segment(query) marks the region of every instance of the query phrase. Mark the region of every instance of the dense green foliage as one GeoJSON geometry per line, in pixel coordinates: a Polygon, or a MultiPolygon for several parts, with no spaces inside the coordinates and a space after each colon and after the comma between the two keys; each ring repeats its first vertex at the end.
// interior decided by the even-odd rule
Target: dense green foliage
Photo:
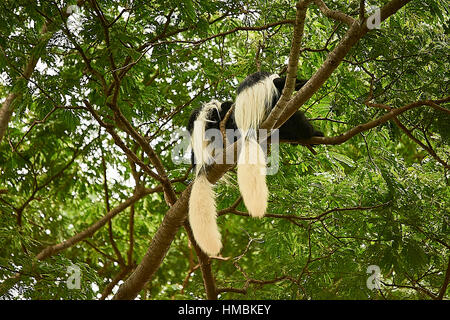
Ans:
{"type": "MultiPolygon", "coordinates": [[[[91,236],[40,262],[35,256],[48,246],[60,243],[89,227],[109,211],[131,196],[137,181],[149,189],[159,185],[131,160],[86,108],[86,99],[105,123],[112,125],[129,148],[147,165],[149,158],[132,136],[121,128],[110,105],[112,97],[106,92],[119,72],[127,71],[121,82],[116,105],[137,131],[145,136],[162,163],[178,195],[192,179],[188,164],[173,163],[171,151],[177,142],[172,133],[185,125],[191,111],[209,99],[234,100],[237,83],[259,68],[277,73],[285,71],[292,37],[295,2],[286,0],[264,1],[98,0],[104,19],[110,23],[108,35],[91,1],[54,1],[5,0],[0,5],[0,103],[12,93],[19,93],[13,104],[14,113],[0,147],[0,294],[5,298],[50,299],[96,299],[120,272],[123,280],[142,258],[169,207],[161,190],[147,195],[120,213],[91,236]],[[81,290],[66,288],[67,268],[74,263],[82,269],[81,290]],[[39,60],[29,82],[21,74],[32,57],[39,60]]],[[[450,113],[423,105],[397,117],[416,139],[436,153],[434,157],[392,121],[361,133],[341,145],[317,145],[316,156],[303,146],[280,145],[280,170],[267,179],[271,193],[267,218],[256,220],[248,217],[243,203],[218,218],[224,245],[222,256],[230,259],[213,259],[212,269],[218,288],[248,289],[244,293],[221,291],[219,299],[428,299],[438,296],[444,286],[444,297],[450,298],[444,280],[449,262],[449,171],[435,157],[449,163],[450,113]],[[366,285],[369,265],[378,265],[381,271],[381,290],[369,290],[366,285]]],[[[448,4],[444,1],[413,1],[362,39],[323,86],[301,109],[328,136],[336,136],[387,111],[364,104],[366,99],[395,108],[420,100],[445,98],[449,92],[449,25],[448,4]]],[[[184,228],[180,229],[161,266],[138,298],[163,299],[205,298],[201,269],[184,228]]],[[[306,79],[312,76],[343,36],[348,26],[325,17],[313,3],[307,13],[298,76],[306,79]]],[[[228,182],[217,184],[218,210],[228,209],[239,197],[234,170],[229,171],[228,182]]],[[[326,1],[329,7],[357,17],[360,0],[326,1]]],[[[370,5],[382,5],[389,1],[366,1],[370,5]]]]}

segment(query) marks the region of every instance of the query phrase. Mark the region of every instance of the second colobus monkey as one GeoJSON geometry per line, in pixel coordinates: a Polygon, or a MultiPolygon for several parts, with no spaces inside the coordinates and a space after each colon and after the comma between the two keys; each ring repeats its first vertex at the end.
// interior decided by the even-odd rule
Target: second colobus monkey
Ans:
{"type": "MultiPolygon", "coordinates": [[[[225,117],[228,111],[232,106],[233,102],[227,102],[221,103],[216,100],[212,101],[193,111],[190,117],[187,129],[190,131],[192,151],[191,160],[194,166],[196,177],[193,184],[189,201],[189,221],[196,241],[202,250],[209,255],[217,255],[222,247],[221,240],[221,236],[216,221],[216,212],[215,195],[212,184],[207,180],[206,173],[206,167],[212,163],[213,159],[209,149],[210,143],[205,138],[205,132],[209,129],[219,129],[221,120],[225,117]]],[[[234,119],[230,117],[227,122],[226,129],[235,129],[234,119]]]]}

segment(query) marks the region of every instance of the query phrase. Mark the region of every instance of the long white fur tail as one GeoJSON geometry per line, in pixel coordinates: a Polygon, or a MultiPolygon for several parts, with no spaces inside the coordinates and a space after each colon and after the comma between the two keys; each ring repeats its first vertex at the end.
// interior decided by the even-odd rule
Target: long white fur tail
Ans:
{"type": "Polygon", "coordinates": [[[196,241],[202,250],[209,255],[212,256],[218,255],[222,247],[221,239],[221,235],[218,229],[216,220],[217,216],[216,213],[215,194],[213,189],[213,185],[209,182],[204,174],[200,173],[195,180],[191,192],[189,203],[189,221],[196,241]]]}
{"type": "Polygon", "coordinates": [[[237,178],[240,191],[245,205],[248,211],[251,216],[259,218],[263,217],[266,211],[269,192],[266,183],[266,163],[264,153],[261,147],[253,137],[249,139],[245,139],[239,156],[237,170],[237,178]]]}
{"type": "Polygon", "coordinates": [[[237,169],[237,178],[240,191],[245,205],[250,215],[254,217],[263,217],[267,208],[268,195],[268,191],[266,183],[266,165],[264,153],[261,147],[256,140],[256,131],[270,110],[273,99],[278,93],[273,81],[279,75],[273,74],[260,81],[245,88],[239,93],[236,99],[235,114],[235,120],[243,139],[242,148],[239,155],[237,169]]]}
{"type": "Polygon", "coordinates": [[[194,123],[192,135],[191,144],[194,153],[196,168],[196,174],[198,175],[201,169],[204,169],[206,165],[212,164],[213,160],[213,156],[211,154],[211,149],[209,146],[209,141],[207,141],[205,137],[206,125],[207,122],[212,122],[208,118],[215,108],[219,112],[221,109],[221,104],[218,100],[213,100],[205,104],[204,104],[194,123]]]}

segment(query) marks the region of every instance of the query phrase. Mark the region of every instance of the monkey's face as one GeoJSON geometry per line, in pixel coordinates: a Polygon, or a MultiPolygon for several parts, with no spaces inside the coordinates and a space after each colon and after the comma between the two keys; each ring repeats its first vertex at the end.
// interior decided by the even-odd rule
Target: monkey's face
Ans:
{"type": "Polygon", "coordinates": [[[296,78],[295,91],[299,91],[307,82],[309,80],[297,79],[296,78]]]}

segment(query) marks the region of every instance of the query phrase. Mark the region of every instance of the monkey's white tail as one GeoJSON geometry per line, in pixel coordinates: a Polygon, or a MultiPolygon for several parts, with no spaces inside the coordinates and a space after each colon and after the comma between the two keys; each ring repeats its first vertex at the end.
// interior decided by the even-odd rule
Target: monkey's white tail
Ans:
{"type": "Polygon", "coordinates": [[[207,179],[205,173],[206,165],[212,164],[213,158],[210,152],[210,142],[205,139],[205,134],[207,122],[210,122],[210,115],[214,110],[221,111],[221,105],[219,101],[213,100],[208,103],[204,104],[194,123],[191,142],[192,147],[195,159],[196,172],[196,177],[191,192],[189,203],[189,221],[196,241],[202,250],[209,255],[217,255],[222,247],[221,239],[216,220],[216,212],[215,195],[212,184],[207,179]]]}
{"type": "Polygon", "coordinates": [[[253,138],[245,138],[239,156],[237,168],[237,178],[240,191],[245,205],[248,211],[251,216],[260,218],[263,217],[266,211],[269,192],[266,183],[266,164],[264,152],[258,142],[253,138]]]}
{"type": "Polygon", "coordinates": [[[221,237],[216,220],[216,212],[215,195],[212,184],[207,179],[205,174],[200,173],[195,180],[191,192],[189,203],[189,221],[196,241],[202,250],[209,255],[213,256],[218,254],[222,248],[221,237]]]}
{"type": "Polygon", "coordinates": [[[269,76],[261,81],[252,84],[243,89],[236,98],[235,113],[235,118],[236,124],[240,131],[243,141],[241,151],[238,158],[237,177],[239,187],[244,203],[248,210],[250,215],[254,217],[263,217],[267,207],[268,195],[268,191],[266,183],[266,165],[264,153],[262,149],[256,140],[256,131],[270,110],[275,96],[277,95],[277,89],[272,81],[279,76],[275,74],[269,76]]]}
{"type": "Polygon", "coordinates": [[[211,121],[209,118],[214,109],[218,112],[221,110],[221,104],[218,100],[213,100],[205,104],[204,104],[194,123],[194,125],[191,140],[191,145],[194,153],[196,168],[196,174],[198,175],[201,169],[204,169],[206,165],[213,163],[213,157],[210,152],[209,142],[205,138],[206,124],[211,121]]]}

